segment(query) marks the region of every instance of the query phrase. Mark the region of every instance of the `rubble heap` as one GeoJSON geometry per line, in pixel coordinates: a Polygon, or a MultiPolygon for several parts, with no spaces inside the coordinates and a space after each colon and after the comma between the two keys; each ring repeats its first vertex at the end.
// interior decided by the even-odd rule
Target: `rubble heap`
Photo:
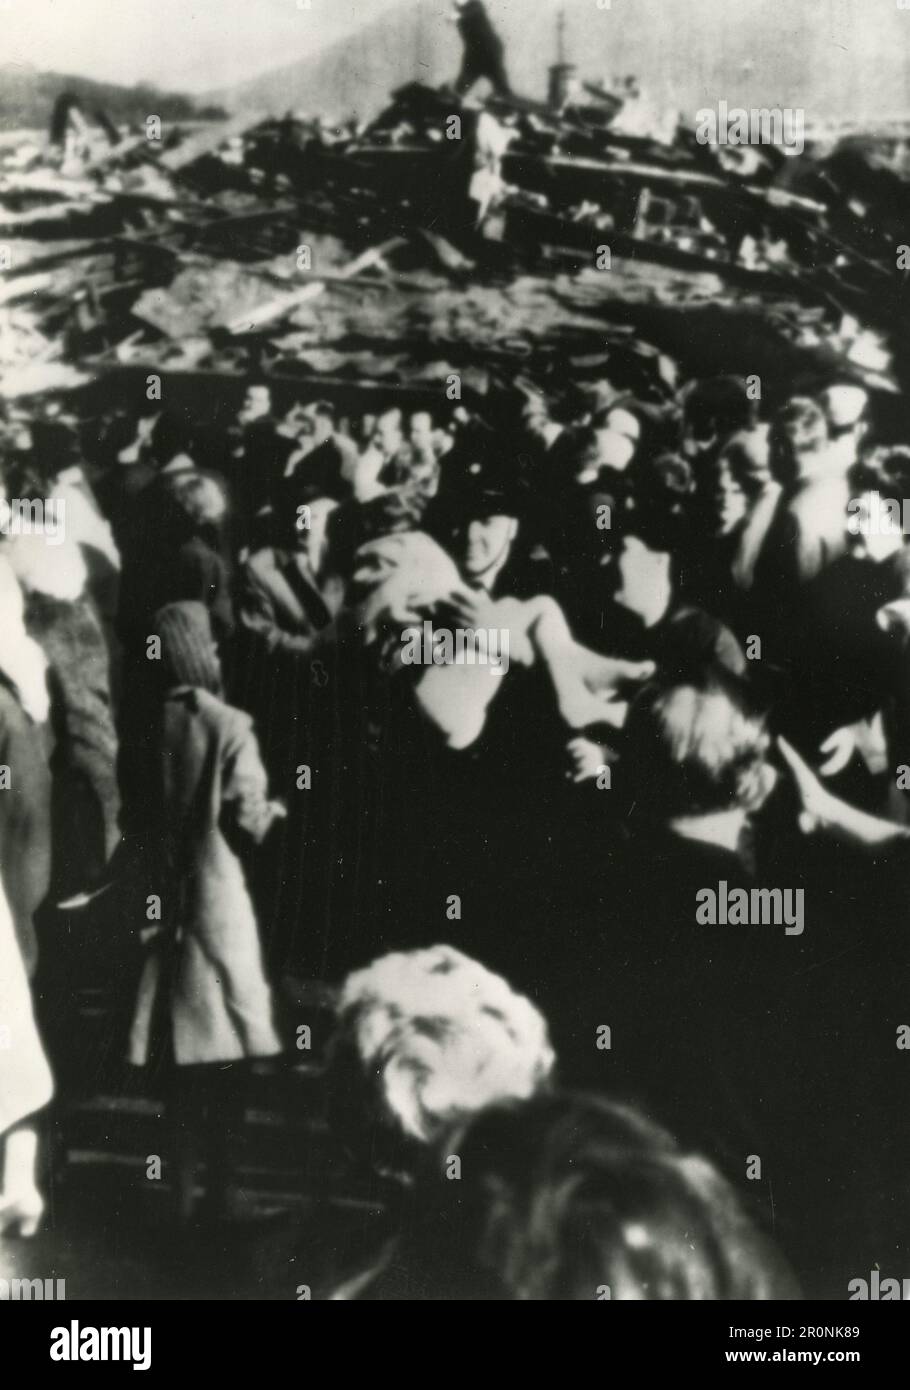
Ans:
{"type": "Polygon", "coordinates": [[[903,378],[904,277],[895,268],[896,218],[910,191],[904,172],[852,139],[790,159],[772,146],[720,151],[677,125],[643,132],[613,96],[592,86],[560,110],[511,97],[463,104],[449,91],[412,84],[398,91],[379,118],[363,128],[296,119],[237,119],[152,139],[129,131],[77,162],[16,148],[0,166],[0,361],[5,396],[95,383],[119,372],[201,373],[227,381],[254,370],[325,392],[346,387],[437,390],[453,371],[478,395],[519,373],[543,385],[569,362],[576,376],[636,375],[636,358],[669,353],[694,372],[749,370],[783,375],[819,357],[849,363],[868,386],[892,391],[903,378]]]}

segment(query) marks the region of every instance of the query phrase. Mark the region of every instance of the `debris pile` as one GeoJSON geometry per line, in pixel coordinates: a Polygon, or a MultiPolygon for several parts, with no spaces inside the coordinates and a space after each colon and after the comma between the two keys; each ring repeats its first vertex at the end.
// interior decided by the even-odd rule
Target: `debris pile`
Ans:
{"type": "Polygon", "coordinates": [[[161,133],[117,133],[103,145],[8,149],[0,168],[0,355],[4,395],[78,385],[120,370],[204,373],[229,380],[254,370],[296,382],[314,377],[320,391],[352,386],[437,389],[454,371],[479,394],[519,373],[544,385],[570,364],[577,377],[595,379],[644,342],[699,370],[791,371],[815,355],[852,362],[867,384],[892,391],[903,376],[904,278],[894,267],[900,208],[910,200],[910,184],[899,161],[851,138],[793,159],[773,147],[718,150],[664,117],[659,122],[599,87],[584,86],[559,109],[501,94],[477,104],[416,83],[399,90],[379,118],[363,128],[302,119],[235,120],[161,133]]]}

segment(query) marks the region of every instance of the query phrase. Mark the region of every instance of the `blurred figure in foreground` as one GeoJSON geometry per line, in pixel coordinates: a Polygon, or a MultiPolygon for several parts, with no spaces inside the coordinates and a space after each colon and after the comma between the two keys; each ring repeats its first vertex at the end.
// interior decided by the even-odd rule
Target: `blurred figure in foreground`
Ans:
{"type": "Polygon", "coordinates": [[[552,1094],[484,1109],[446,1142],[446,1152],[421,1175],[419,1219],[372,1285],[361,1291],[362,1298],[387,1300],[588,1301],[679,1301],[792,1299],[800,1296],[783,1259],[753,1225],[731,1187],[710,1163],[681,1149],[667,1132],[633,1110],[597,1096],[552,1094]],[[446,1170],[456,1156],[461,1164],[461,1180],[449,1181],[446,1170]]]}

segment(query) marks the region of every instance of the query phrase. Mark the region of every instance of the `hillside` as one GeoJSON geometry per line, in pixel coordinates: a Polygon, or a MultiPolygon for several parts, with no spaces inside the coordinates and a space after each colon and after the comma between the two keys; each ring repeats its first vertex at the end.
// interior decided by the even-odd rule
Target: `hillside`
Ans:
{"type": "MultiPolygon", "coordinates": [[[[910,82],[910,15],[890,6],[876,6],[873,23],[864,0],[835,0],[796,6],[789,0],[743,0],[733,7],[725,0],[613,0],[610,10],[599,10],[592,0],[566,0],[568,51],[586,77],[636,73],[660,99],[691,113],[724,97],[730,104],[803,106],[808,123],[844,114],[862,117],[903,111],[910,82]]],[[[371,114],[381,107],[391,89],[415,77],[436,84],[455,76],[461,57],[456,32],[447,22],[450,0],[403,0],[403,4],[364,24],[356,34],[245,83],[210,94],[231,109],[371,114]]],[[[488,0],[488,7],[508,45],[508,64],[516,89],[541,98],[546,92],[546,67],[555,58],[556,0],[488,0]]]]}
{"type": "Polygon", "coordinates": [[[42,129],[47,128],[55,100],[62,92],[72,92],[91,110],[101,107],[116,124],[123,122],[139,123],[151,114],[159,115],[163,120],[216,119],[224,115],[224,109],[214,103],[197,102],[185,95],[167,92],[145,85],[130,87],[95,81],[65,73],[45,72],[15,64],[2,64],[0,68],[0,130],[8,131],[19,128],[42,129]]]}

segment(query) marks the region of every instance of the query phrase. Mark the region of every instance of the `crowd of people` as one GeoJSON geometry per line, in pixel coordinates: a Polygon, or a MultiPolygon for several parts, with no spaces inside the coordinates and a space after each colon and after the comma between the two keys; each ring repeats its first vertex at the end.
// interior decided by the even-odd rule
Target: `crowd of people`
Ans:
{"type": "Polygon", "coordinates": [[[218,1216],[228,1215],[253,1060],[293,1058],[309,987],[331,1001],[337,1028],[328,1065],[332,1131],[381,1181],[386,1223],[313,1275],[320,1296],[342,1298],[765,1298],[830,1286],[910,1250],[906,1201],[904,873],[910,861],[910,549],[888,500],[910,497],[910,456],[892,406],[851,377],[828,374],[761,401],[741,378],[668,379],[655,375],[632,392],[604,379],[547,388],[521,380],[477,402],[380,400],[370,414],[254,379],[227,425],[152,401],[88,422],[57,400],[0,420],[7,529],[0,543],[0,878],[0,1127],[5,1154],[0,1227],[27,1236],[42,1222],[37,1112],[65,1095],[75,1042],[66,1003],[92,922],[109,950],[131,950],[121,981],[125,1054],[169,1104],[175,1131],[169,1171],[176,1223],[197,1219],[201,1162],[218,1216]],[[762,904],[760,916],[698,915],[707,889],[726,904],[738,888],[762,904]],[[61,535],[42,535],[39,508],[66,503],[61,535]],[[802,908],[778,921],[774,893],[802,908]]]}

